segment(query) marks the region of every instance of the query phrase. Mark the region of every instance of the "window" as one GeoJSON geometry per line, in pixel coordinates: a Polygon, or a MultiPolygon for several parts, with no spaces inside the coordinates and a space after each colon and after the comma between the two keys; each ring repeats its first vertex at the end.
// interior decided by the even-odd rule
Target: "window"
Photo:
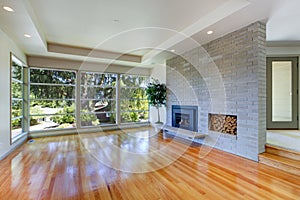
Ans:
{"type": "Polygon", "coordinates": [[[30,131],[70,128],[76,127],[75,107],[76,77],[76,71],[60,70],[56,70],[40,68],[30,68],[30,131]]]}
{"type": "Polygon", "coordinates": [[[120,76],[120,97],[121,119],[121,123],[136,122],[148,122],[149,111],[149,107],[147,97],[145,90],[147,82],[149,81],[149,77],[143,76],[131,75],[127,75],[123,74],[121,75],[120,76]]]}
{"type": "Polygon", "coordinates": [[[12,143],[22,136],[24,133],[24,84],[24,64],[17,58],[13,55],[11,53],[11,118],[11,126],[11,141],[12,143]]]}
{"type": "MultiPolygon", "coordinates": [[[[25,115],[29,117],[28,123],[29,131],[37,131],[57,129],[76,128],[76,123],[81,127],[87,127],[111,125],[134,122],[148,122],[149,108],[148,101],[146,95],[145,88],[149,78],[145,76],[130,75],[94,72],[79,72],[79,78],[77,79],[76,71],[39,68],[29,68],[28,72],[29,86],[25,91],[27,93],[29,105],[25,115]],[[76,107],[78,110],[78,120],[76,113],[76,107]]],[[[23,112],[21,109],[23,105],[23,100],[22,79],[23,75],[19,66],[12,68],[13,79],[12,77],[12,90],[14,91],[12,101],[12,114],[13,112],[12,121],[16,130],[22,127],[23,112]]],[[[22,133],[22,129],[17,131],[22,133]]]]}
{"type": "Polygon", "coordinates": [[[81,86],[80,90],[81,96],[80,95],[81,109],[81,126],[88,126],[107,125],[116,123],[116,95],[117,75],[115,74],[104,73],[82,72],[81,75],[81,86]]]}

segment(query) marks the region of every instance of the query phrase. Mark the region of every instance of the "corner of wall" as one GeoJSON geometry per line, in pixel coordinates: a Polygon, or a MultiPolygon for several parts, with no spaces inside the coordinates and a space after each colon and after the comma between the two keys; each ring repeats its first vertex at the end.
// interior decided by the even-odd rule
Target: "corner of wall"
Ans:
{"type": "Polygon", "coordinates": [[[23,61],[26,61],[26,57],[22,50],[18,47],[16,43],[0,29],[0,72],[1,70],[0,77],[0,90],[3,95],[0,95],[0,111],[1,109],[0,116],[1,120],[0,133],[0,158],[4,157],[23,142],[23,139],[20,140],[11,145],[10,142],[10,125],[9,127],[10,121],[10,82],[10,52],[11,52],[23,61]]]}

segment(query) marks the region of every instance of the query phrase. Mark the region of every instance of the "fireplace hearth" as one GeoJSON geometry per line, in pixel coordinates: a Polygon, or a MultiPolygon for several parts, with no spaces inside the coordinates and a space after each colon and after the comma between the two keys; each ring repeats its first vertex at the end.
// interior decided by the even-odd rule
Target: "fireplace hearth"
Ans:
{"type": "Polygon", "coordinates": [[[196,106],[188,106],[172,105],[172,126],[175,127],[193,131],[198,131],[198,107],[196,106]]]}

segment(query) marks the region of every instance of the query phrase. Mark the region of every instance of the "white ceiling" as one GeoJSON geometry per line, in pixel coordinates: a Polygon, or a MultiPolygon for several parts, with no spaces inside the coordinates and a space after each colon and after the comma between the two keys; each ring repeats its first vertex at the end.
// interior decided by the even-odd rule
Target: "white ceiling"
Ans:
{"type": "Polygon", "coordinates": [[[89,0],[85,1],[79,0],[53,0],[49,1],[31,0],[30,4],[38,17],[42,28],[48,41],[66,44],[74,44],[78,46],[91,47],[96,47],[104,41],[115,35],[121,35],[114,38],[107,44],[103,44],[101,48],[112,51],[128,51],[128,49],[136,49],[135,43],[146,46],[158,45],[171,35],[167,33],[149,29],[146,32],[139,28],[150,27],[160,27],[179,31],[183,29],[188,25],[196,21],[217,7],[229,0],[210,0],[209,4],[205,4],[203,0],[187,0],[184,4],[182,0],[140,0],[89,0]],[[119,20],[119,23],[114,23],[113,20],[119,20]],[[138,28],[138,31],[129,31],[138,28]],[[128,34],[122,32],[129,30],[128,34]],[[189,13],[185,13],[188,9],[189,13]]]}
{"type": "MultiPolygon", "coordinates": [[[[298,21],[300,17],[300,0],[184,0],[111,0],[107,1],[103,0],[53,0],[49,1],[43,0],[1,0],[0,4],[11,6],[16,12],[10,13],[0,9],[0,28],[8,34],[23,50],[26,54],[62,57],[77,59],[84,59],[83,57],[47,52],[47,42],[91,48],[124,53],[130,53],[143,56],[143,61],[153,62],[153,56],[157,55],[160,51],[150,49],[176,49],[176,54],[193,47],[190,43],[176,45],[190,37],[203,44],[258,20],[265,20],[267,24],[267,41],[300,41],[300,25],[298,21]],[[32,38],[24,38],[23,33],[30,33],[32,38]],[[205,34],[209,30],[213,30],[215,34],[209,35],[205,34]]],[[[99,58],[98,62],[105,62],[105,60],[99,58]]],[[[122,64],[131,65],[130,63],[122,62],[122,64]]]]}

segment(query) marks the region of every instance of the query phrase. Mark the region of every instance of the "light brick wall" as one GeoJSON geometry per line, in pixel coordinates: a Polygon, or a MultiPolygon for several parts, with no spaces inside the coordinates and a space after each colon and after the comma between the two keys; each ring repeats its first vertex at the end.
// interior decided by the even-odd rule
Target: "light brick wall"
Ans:
{"type": "Polygon", "coordinates": [[[202,142],[220,149],[257,161],[259,153],[264,151],[264,147],[266,139],[266,52],[265,48],[266,44],[266,25],[260,22],[256,22],[244,28],[226,35],[222,37],[167,61],[167,85],[168,89],[167,112],[167,124],[171,126],[171,105],[198,105],[198,132],[209,134],[202,142]],[[213,132],[208,130],[208,113],[237,115],[238,125],[236,136],[213,132]]]}

